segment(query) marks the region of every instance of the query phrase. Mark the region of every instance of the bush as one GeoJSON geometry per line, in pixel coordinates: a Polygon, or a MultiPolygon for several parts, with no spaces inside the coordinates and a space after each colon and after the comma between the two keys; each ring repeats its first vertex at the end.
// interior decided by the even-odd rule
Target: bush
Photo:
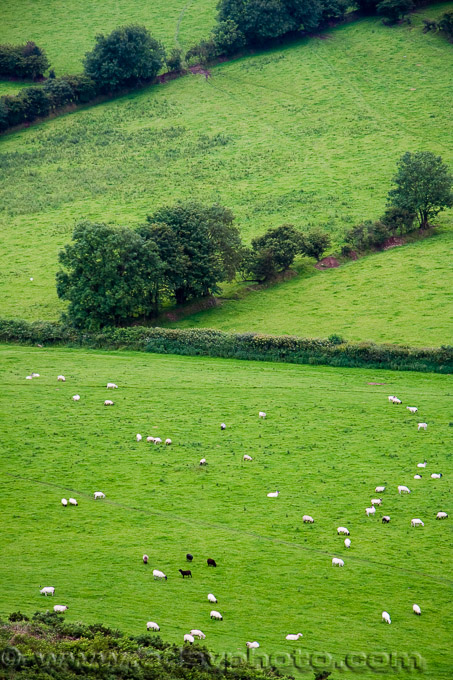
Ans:
{"type": "Polygon", "coordinates": [[[453,10],[451,10],[446,12],[442,15],[441,19],[438,24],[438,29],[444,32],[447,38],[451,42],[453,42],[453,10]]]}
{"type": "Polygon", "coordinates": [[[97,94],[96,85],[92,79],[83,74],[77,74],[75,75],[65,75],[60,77],[59,80],[67,82],[73,91],[74,95],[74,101],[82,103],[87,103],[95,98],[97,94]]]}
{"type": "Polygon", "coordinates": [[[413,0],[384,0],[377,5],[377,11],[378,15],[383,16],[386,24],[390,25],[394,24],[411,12],[414,8],[413,0]]]}
{"type": "Polygon", "coordinates": [[[115,29],[107,36],[97,34],[95,46],[91,52],[86,53],[84,64],[85,74],[94,81],[102,92],[109,92],[117,90],[122,87],[134,85],[142,81],[153,80],[165,62],[165,52],[162,44],[152,37],[147,29],[143,26],[132,24],[115,29]]]}
{"type": "Polygon", "coordinates": [[[18,97],[22,104],[23,119],[29,123],[39,117],[44,117],[49,114],[51,106],[51,99],[42,87],[30,87],[20,91],[18,97]]]}
{"type": "Polygon", "coordinates": [[[400,235],[402,235],[413,230],[413,225],[416,215],[412,212],[396,206],[389,206],[383,215],[379,220],[384,223],[392,234],[396,234],[398,231],[400,235]]]}
{"type": "Polygon", "coordinates": [[[183,52],[181,48],[173,48],[170,53],[170,55],[166,57],[166,61],[167,67],[170,72],[181,72],[183,69],[183,52]]]}
{"type": "Polygon", "coordinates": [[[218,56],[218,49],[215,42],[212,38],[210,39],[201,41],[196,45],[192,46],[186,53],[185,58],[187,62],[192,63],[195,61],[205,64],[207,64],[218,56]]]}
{"type": "Polygon", "coordinates": [[[60,108],[71,102],[75,99],[75,94],[70,84],[66,79],[60,78],[56,78],[52,79],[48,79],[42,88],[50,100],[52,109],[60,108]]]}
{"type": "Polygon", "coordinates": [[[252,251],[248,253],[250,272],[257,280],[262,281],[271,279],[276,273],[287,270],[293,263],[295,256],[301,251],[302,235],[293,225],[283,225],[279,227],[270,229],[262,236],[252,240],[252,251]]]}
{"type": "Polygon", "coordinates": [[[374,222],[366,221],[354,227],[345,233],[345,241],[347,246],[352,247],[360,251],[364,251],[370,248],[378,246],[385,242],[392,234],[392,231],[387,224],[379,220],[374,222]]]}
{"type": "Polygon", "coordinates": [[[217,22],[212,34],[213,39],[219,55],[231,55],[236,53],[245,46],[246,41],[243,33],[239,29],[236,23],[230,19],[225,19],[227,20],[217,22]]]}
{"type": "Polygon", "coordinates": [[[27,79],[34,79],[41,78],[50,65],[45,52],[33,42],[29,41],[24,45],[0,45],[0,75],[5,76],[27,79]]]}
{"type": "Polygon", "coordinates": [[[323,0],[322,5],[322,11],[321,20],[322,24],[327,24],[333,21],[334,22],[341,21],[345,16],[350,4],[349,0],[323,0]]]}
{"type": "Polygon", "coordinates": [[[313,229],[303,235],[301,246],[301,252],[308,257],[313,257],[318,261],[320,260],[324,252],[331,244],[331,240],[328,234],[318,229],[313,229]]]}

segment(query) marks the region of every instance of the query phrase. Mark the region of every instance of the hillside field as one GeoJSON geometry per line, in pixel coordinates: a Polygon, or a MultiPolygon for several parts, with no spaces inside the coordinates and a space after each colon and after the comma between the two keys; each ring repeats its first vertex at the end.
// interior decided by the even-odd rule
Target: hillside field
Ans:
{"type": "MultiPolygon", "coordinates": [[[[0,190],[0,240],[5,263],[0,278],[2,316],[55,320],[64,306],[56,299],[55,278],[58,250],[70,240],[75,221],[86,218],[135,225],[160,206],[180,200],[220,201],[233,209],[246,242],[269,227],[289,222],[303,229],[317,224],[331,233],[335,244],[341,242],[345,229],[364,219],[380,216],[398,159],[407,150],[430,149],[451,163],[453,158],[448,142],[452,104],[451,69],[453,62],[451,47],[441,35],[421,33],[421,15],[414,15],[412,26],[386,27],[375,17],[328,30],[321,38],[312,38],[213,67],[209,79],[199,75],[189,76],[59,118],[0,139],[0,166],[5,179],[0,190]]],[[[298,328],[304,326],[306,280],[292,282],[298,328]]],[[[430,306],[439,320],[446,303],[447,281],[430,306]]],[[[420,341],[444,337],[442,322],[434,319],[432,332],[420,341]]],[[[453,4],[441,4],[422,12],[435,17],[453,4]]],[[[451,228],[451,211],[438,217],[443,229],[451,228]]],[[[403,310],[400,327],[413,323],[403,310]]],[[[410,339],[396,332],[387,335],[396,341],[410,339]]],[[[277,314],[294,314],[292,309],[282,307],[277,314]]],[[[391,327],[391,317],[383,317],[384,324],[391,327]]],[[[357,337],[370,338],[367,329],[357,337]]]]}
{"type": "MultiPolygon", "coordinates": [[[[28,615],[56,604],[67,604],[69,621],[100,622],[137,634],[145,632],[146,620],[158,621],[164,640],[182,642],[182,635],[194,626],[206,632],[206,645],[217,654],[244,654],[246,640],[259,640],[261,653],[285,667],[288,651],[331,654],[337,669],[348,653],[418,653],[426,660],[425,680],[450,680],[453,657],[447,642],[453,621],[451,565],[452,556],[451,499],[453,429],[450,424],[453,398],[448,376],[273,364],[112,352],[1,346],[2,388],[0,395],[3,491],[0,501],[2,515],[0,577],[3,589],[0,616],[19,609],[28,615]],[[387,486],[374,519],[364,516],[377,484],[387,486]],[[135,433],[172,438],[171,448],[135,441],[135,433]],[[210,621],[208,592],[216,594],[223,622],[210,621]],[[193,553],[193,580],[181,579],[177,569],[186,568],[185,553],[193,553]],[[336,530],[339,525],[349,527],[352,543],[348,551],[336,530]],[[45,600],[38,587],[54,585],[57,596],[45,600]],[[154,582],[151,572],[155,567],[166,572],[169,581],[154,582]],[[413,480],[418,461],[429,461],[420,481],[413,480]],[[80,506],[63,508],[59,499],[75,496],[80,506]],[[286,642],[285,635],[302,631],[298,644],[286,642]],[[389,404],[387,394],[400,395],[402,407],[389,404]],[[399,497],[398,484],[408,484],[413,493],[399,497]],[[381,611],[390,611],[392,626],[381,623],[381,611]],[[344,558],[344,568],[331,567],[332,556],[344,558]],[[424,519],[425,528],[410,528],[413,517],[424,519]],[[446,521],[434,520],[439,509],[451,514],[446,521]],[[417,404],[420,413],[412,417],[404,406],[417,404]],[[416,431],[419,418],[428,422],[428,431],[416,431]],[[93,501],[94,490],[106,493],[105,501],[93,501]],[[315,524],[303,525],[302,514],[313,515],[315,524]],[[120,389],[106,391],[106,381],[115,381],[120,389]],[[217,569],[206,567],[208,556],[217,560],[217,569]],[[412,614],[412,603],[420,605],[422,617],[412,614]],[[31,371],[40,373],[40,379],[24,380],[31,371]],[[429,478],[432,471],[444,473],[439,481],[429,478]],[[381,515],[390,514],[391,524],[382,525],[381,515]],[[267,498],[267,492],[280,490],[278,499],[267,498]],[[147,568],[141,562],[145,551],[151,558],[147,568]],[[261,408],[269,414],[266,420],[257,419],[261,408]],[[241,461],[245,452],[253,457],[251,464],[241,461]],[[102,405],[107,397],[115,401],[113,408],[102,405]],[[55,380],[61,372],[67,377],[64,384],[55,380]],[[209,464],[203,468],[197,463],[204,456],[209,464]],[[77,404],[70,398],[77,392],[82,398],[77,404]]],[[[366,667],[360,677],[369,680],[376,674],[366,667]]]]}

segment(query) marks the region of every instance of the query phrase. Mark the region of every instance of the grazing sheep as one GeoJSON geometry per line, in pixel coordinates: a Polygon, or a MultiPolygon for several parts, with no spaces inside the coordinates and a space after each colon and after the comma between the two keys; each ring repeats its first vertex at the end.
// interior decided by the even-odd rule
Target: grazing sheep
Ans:
{"type": "Polygon", "coordinates": [[[349,530],[345,527],[338,527],[337,529],[337,533],[338,535],[343,534],[349,536],[350,534],[349,530]]]}
{"type": "Polygon", "coordinates": [[[172,444],[172,440],[169,438],[168,437],[165,441],[165,445],[167,445],[167,446],[172,444]]]}
{"type": "Polygon", "coordinates": [[[278,497],[279,493],[279,491],[275,491],[275,492],[268,493],[267,496],[267,497],[274,498],[278,497]]]}
{"type": "Polygon", "coordinates": [[[226,425],[225,423],[221,423],[220,428],[222,429],[220,430],[224,430],[226,429],[226,425]]]}
{"type": "Polygon", "coordinates": [[[74,401],[79,401],[80,399],[80,395],[77,394],[73,396],[72,399],[74,401]]]}
{"type": "Polygon", "coordinates": [[[33,379],[31,375],[27,375],[29,376],[26,376],[27,381],[28,380],[32,380],[33,379]]]}
{"type": "Polygon", "coordinates": [[[209,593],[207,597],[208,601],[212,603],[217,603],[217,598],[211,593],[209,593]]]}
{"type": "Polygon", "coordinates": [[[152,436],[148,436],[146,440],[149,443],[153,443],[155,442],[155,438],[152,436]]]}
{"type": "Polygon", "coordinates": [[[187,554],[186,555],[186,560],[190,562],[192,562],[193,558],[193,555],[189,553],[187,554]]]}
{"type": "Polygon", "coordinates": [[[54,596],[55,588],[53,587],[43,587],[40,591],[41,594],[46,596],[50,594],[50,595],[54,596]]]}
{"type": "Polygon", "coordinates": [[[104,493],[99,491],[98,492],[94,492],[94,499],[101,499],[106,497],[104,493]]]}
{"type": "Polygon", "coordinates": [[[223,620],[223,618],[221,614],[217,611],[216,610],[212,610],[210,613],[210,618],[213,619],[219,620],[223,620]]]}
{"type": "Polygon", "coordinates": [[[202,466],[207,465],[207,462],[205,458],[203,458],[199,461],[199,465],[202,466]]]}
{"type": "Polygon", "coordinates": [[[114,402],[110,400],[105,400],[104,403],[105,406],[110,406],[114,405],[114,402]]]}
{"type": "Polygon", "coordinates": [[[188,577],[192,578],[192,572],[189,570],[185,570],[179,569],[179,571],[181,574],[183,578],[187,576],[188,577]]]}
{"type": "Polygon", "coordinates": [[[442,473],[432,473],[431,476],[432,479],[440,479],[442,477],[442,473]]]}
{"type": "Polygon", "coordinates": [[[194,636],[193,636],[190,634],[185,634],[184,637],[184,642],[189,642],[187,643],[193,644],[194,640],[194,636]]]}
{"type": "Polygon", "coordinates": [[[380,498],[376,499],[371,499],[371,505],[375,506],[376,505],[380,506],[382,503],[382,499],[380,498]]]}
{"type": "Polygon", "coordinates": [[[162,443],[162,439],[158,437],[157,437],[155,438],[154,439],[154,444],[157,445],[162,443]]]}
{"type": "Polygon", "coordinates": [[[417,468],[426,468],[427,462],[425,459],[424,463],[419,463],[417,464],[417,468]]]}
{"type": "Polygon", "coordinates": [[[420,480],[421,478],[422,480],[422,476],[418,474],[416,474],[415,476],[414,474],[414,479],[420,480]]]}
{"type": "Polygon", "coordinates": [[[396,396],[392,395],[389,395],[388,397],[388,401],[391,402],[393,402],[394,399],[396,399],[396,396]]]}
{"type": "Polygon", "coordinates": [[[143,563],[146,565],[148,562],[149,558],[147,554],[144,554],[142,560],[143,558],[143,563]]]}
{"type": "Polygon", "coordinates": [[[116,389],[119,387],[114,383],[109,383],[111,382],[107,383],[107,389],[116,389]]]}
{"type": "Polygon", "coordinates": [[[426,432],[427,428],[427,423],[418,423],[418,432],[421,429],[425,430],[426,432]]]}
{"type": "Polygon", "coordinates": [[[285,639],[291,641],[296,641],[300,638],[298,637],[302,637],[304,635],[301,633],[297,633],[299,634],[288,634],[285,639]]]}
{"type": "Polygon", "coordinates": [[[69,498],[69,504],[73,505],[74,506],[78,506],[78,504],[77,500],[73,498],[69,498]]]}
{"type": "Polygon", "coordinates": [[[266,417],[266,413],[261,411],[259,413],[259,418],[261,418],[265,419],[266,417]]]}
{"type": "Polygon", "coordinates": [[[424,526],[424,524],[421,519],[417,518],[411,520],[411,526],[413,527],[420,526],[424,526]]]}
{"type": "Polygon", "coordinates": [[[207,561],[207,565],[210,566],[216,567],[217,565],[215,560],[211,558],[208,558],[207,561]]]}
{"type": "Polygon", "coordinates": [[[167,580],[167,576],[161,571],[156,569],[153,570],[153,575],[154,579],[162,579],[167,580]]]}
{"type": "Polygon", "coordinates": [[[148,631],[149,630],[160,631],[160,628],[158,624],[150,621],[151,622],[147,622],[146,626],[148,631]]]}
{"type": "Polygon", "coordinates": [[[402,402],[399,398],[395,397],[392,401],[393,404],[398,404],[398,405],[402,404],[402,402]]]}
{"type": "Polygon", "coordinates": [[[390,624],[391,624],[391,619],[389,613],[385,611],[383,611],[382,614],[382,620],[387,623],[390,624]]]}
{"type": "Polygon", "coordinates": [[[384,486],[378,486],[375,488],[375,492],[378,493],[384,492],[386,487],[384,486]]]}
{"type": "Polygon", "coordinates": [[[418,604],[413,604],[413,606],[412,608],[414,613],[419,616],[421,615],[421,609],[418,604]]]}
{"type": "Polygon", "coordinates": [[[253,460],[252,457],[246,454],[243,456],[243,460],[246,461],[251,461],[253,460]]]}
{"type": "Polygon", "coordinates": [[[61,375],[58,375],[57,377],[57,381],[60,381],[65,382],[65,376],[61,375]]]}
{"type": "Polygon", "coordinates": [[[376,508],[373,506],[365,509],[366,514],[369,518],[370,515],[374,515],[376,511],[376,508]]]}
{"type": "Polygon", "coordinates": [[[344,562],[342,559],[338,558],[332,558],[332,566],[337,566],[342,567],[344,566],[344,562]]]}
{"type": "Polygon", "coordinates": [[[399,484],[398,489],[399,494],[406,493],[411,493],[410,489],[406,486],[404,485],[400,485],[399,484]]]}
{"type": "Polygon", "coordinates": [[[383,516],[382,519],[382,523],[389,523],[390,521],[390,516],[383,516]]]}
{"type": "Polygon", "coordinates": [[[302,517],[304,523],[314,523],[314,520],[312,516],[307,515],[303,515],[303,519],[302,517]]]}
{"type": "Polygon", "coordinates": [[[351,544],[351,540],[348,538],[347,538],[344,540],[344,544],[346,548],[350,548],[351,544]]]}
{"type": "Polygon", "coordinates": [[[139,442],[142,440],[142,436],[141,434],[137,434],[136,437],[136,441],[139,442]]]}
{"type": "Polygon", "coordinates": [[[201,630],[197,629],[192,629],[190,632],[190,633],[194,638],[205,639],[206,637],[206,636],[201,630]]]}
{"type": "Polygon", "coordinates": [[[441,520],[439,519],[444,519],[448,518],[448,514],[445,512],[440,511],[440,512],[437,513],[436,518],[436,519],[441,520]]]}
{"type": "Polygon", "coordinates": [[[68,503],[67,499],[63,498],[62,500],[61,498],[61,503],[65,508],[68,504],[68,503]]]}
{"type": "Polygon", "coordinates": [[[59,605],[55,605],[53,608],[54,612],[61,613],[65,612],[68,608],[68,606],[59,605]]]}
{"type": "Polygon", "coordinates": [[[40,377],[40,374],[33,372],[31,374],[32,378],[35,378],[40,377]]]}
{"type": "Polygon", "coordinates": [[[409,413],[415,414],[418,410],[418,408],[416,407],[411,407],[407,406],[406,408],[411,412],[409,413]]]}
{"type": "Polygon", "coordinates": [[[259,648],[260,645],[259,644],[257,641],[252,641],[254,642],[246,642],[246,646],[250,649],[251,648],[259,648]]]}

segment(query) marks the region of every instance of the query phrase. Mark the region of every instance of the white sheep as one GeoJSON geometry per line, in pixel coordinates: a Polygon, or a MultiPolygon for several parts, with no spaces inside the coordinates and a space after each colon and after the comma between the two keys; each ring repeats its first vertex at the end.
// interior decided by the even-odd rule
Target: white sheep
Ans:
{"type": "Polygon", "coordinates": [[[40,592],[41,594],[46,596],[50,594],[52,596],[54,596],[55,590],[55,588],[53,587],[45,587],[40,590],[40,592]]]}
{"type": "Polygon", "coordinates": [[[65,508],[68,504],[68,503],[67,499],[63,498],[61,499],[61,503],[65,508]]]}
{"type": "Polygon", "coordinates": [[[314,520],[312,516],[308,515],[303,515],[303,517],[302,519],[304,523],[314,523],[314,520]]]}
{"type": "Polygon", "coordinates": [[[136,441],[139,442],[142,440],[142,435],[140,434],[136,434],[136,441]]]}
{"type": "Polygon", "coordinates": [[[415,476],[414,474],[414,479],[418,479],[416,480],[422,479],[422,476],[418,474],[416,474],[415,476]]]}
{"type": "Polygon", "coordinates": [[[444,519],[448,518],[448,514],[445,512],[441,511],[437,513],[436,518],[437,519],[444,519]]]}
{"type": "Polygon", "coordinates": [[[167,580],[167,576],[161,571],[156,569],[153,570],[153,576],[155,580],[160,579],[167,580]]]}
{"type": "Polygon", "coordinates": [[[190,634],[185,634],[184,637],[184,642],[189,642],[187,643],[193,644],[194,640],[194,636],[193,636],[190,634]]]}
{"type": "Polygon", "coordinates": [[[29,375],[24,379],[31,380],[33,379],[31,375],[29,375]]]}
{"type": "Polygon", "coordinates": [[[150,621],[146,623],[147,630],[161,631],[160,630],[160,626],[155,622],[150,621]]]}
{"type": "Polygon", "coordinates": [[[196,637],[200,639],[205,639],[206,637],[206,636],[201,630],[197,629],[192,629],[190,632],[190,633],[194,638],[196,637]]]}
{"type": "Polygon", "coordinates": [[[69,504],[74,506],[78,506],[78,503],[76,499],[74,498],[69,498],[69,504]]]}
{"type": "Polygon", "coordinates": [[[351,544],[351,540],[348,538],[347,538],[344,540],[344,544],[346,548],[350,548],[351,544]]]}
{"type": "Polygon", "coordinates": [[[427,463],[426,459],[423,463],[419,463],[417,464],[417,468],[426,468],[427,463]]]}
{"type": "Polygon", "coordinates": [[[302,637],[304,635],[301,633],[297,633],[299,634],[288,634],[285,639],[291,641],[296,641],[300,638],[298,637],[302,637]]]}
{"type": "Polygon", "coordinates": [[[413,604],[413,606],[412,608],[414,613],[419,616],[421,615],[421,609],[418,604],[413,604]]]}
{"type": "Polygon", "coordinates": [[[365,509],[366,514],[369,518],[370,515],[374,515],[376,512],[376,508],[373,506],[365,509]]]}
{"type": "Polygon", "coordinates": [[[399,484],[398,489],[399,494],[406,493],[411,493],[410,489],[406,486],[404,485],[400,485],[399,484]]]}
{"type": "Polygon", "coordinates": [[[225,423],[221,423],[220,428],[222,429],[220,430],[224,430],[226,429],[226,425],[225,423]]]}
{"type": "Polygon", "coordinates": [[[432,473],[431,476],[432,479],[440,479],[442,477],[442,473],[432,473]]]}
{"type": "Polygon", "coordinates": [[[114,405],[114,402],[111,400],[105,400],[104,403],[105,406],[110,406],[114,405]]]}
{"type": "Polygon", "coordinates": [[[223,620],[223,618],[221,614],[217,611],[216,610],[212,610],[210,613],[210,618],[213,619],[219,620],[223,620]]]}
{"type": "Polygon", "coordinates": [[[246,642],[246,646],[250,649],[259,648],[260,646],[258,642],[256,641],[252,641],[254,642],[246,642]]]}
{"type": "Polygon", "coordinates": [[[278,491],[268,493],[266,497],[275,498],[279,496],[279,491],[277,490],[278,491]]]}
{"type": "Polygon", "coordinates": [[[350,534],[349,530],[345,527],[338,527],[337,530],[337,534],[339,535],[343,534],[349,536],[350,534]]]}
{"type": "Polygon", "coordinates": [[[418,518],[416,518],[411,520],[411,526],[413,527],[420,526],[424,526],[424,524],[422,520],[418,518]]]}
{"type": "Polygon", "coordinates": [[[344,562],[342,559],[333,557],[335,558],[332,558],[332,566],[337,566],[342,567],[344,566],[344,562]]]}
{"type": "Polygon", "coordinates": [[[108,382],[107,385],[107,389],[116,389],[119,387],[114,383],[108,382]]]}
{"type": "Polygon", "coordinates": [[[387,611],[383,611],[382,614],[382,620],[387,623],[390,624],[391,624],[391,619],[389,614],[387,611]]]}
{"type": "Polygon", "coordinates": [[[106,497],[104,493],[99,491],[98,492],[94,492],[94,499],[101,499],[106,497]]]}
{"type": "Polygon", "coordinates": [[[72,399],[74,401],[79,401],[80,399],[80,395],[77,394],[73,396],[72,399]]]}
{"type": "Polygon", "coordinates": [[[421,429],[425,430],[426,432],[427,428],[427,423],[418,423],[418,432],[421,429]]]}
{"type": "Polygon", "coordinates": [[[40,376],[40,374],[33,372],[31,374],[32,379],[33,378],[41,377],[40,376]]]}
{"type": "Polygon", "coordinates": [[[157,437],[155,438],[154,439],[154,444],[157,445],[162,443],[162,439],[158,437],[157,437]]]}
{"type": "Polygon", "coordinates": [[[207,465],[207,462],[205,458],[203,458],[199,461],[199,465],[202,466],[207,465]]]}
{"type": "Polygon", "coordinates": [[[168,437],[165,441],[165,445],[167,445],[167,446],[172,444],[172,440],[169,438],[168,437]]]}
{"type": "Polygon", "coordinates": [[[153,443],[155,442],[155,438],[152,436],[148,436],[146,440],[149,443],[153,443]]]}
{"type": "Polygon", "coordinates": [[[382,519],[382,523],[389,523],[391,519],[390,516],[383,516],[382,519]]]}
{"type": "Polygon", "coordinates": [[[65,612],[68,608],[68,606],[59,605],[55,605],[53,608],[55,612],[61,613],[65,612]]]}
{"type": "Polygon", "coordinates": [[[416,407],[409,407],[409,406],[405,408],[411,412],[409,413],[415,414],[418,410],[418,408],[416,407]]]}
{"type": "Polygon", "coordinates": [[[249,461],[249,462],[253,460],[252,457],[246,454],[244,454],[243,459],[245,461],[249,461]]]}
{"type": "Polygon", "coordinates": [[[259,418],[261,418],[265,419],[266,417],[266,413],[262,411],[259,411],[259,418]]]}
{"type": "Polygon", "coordinates": [[[396,399],[396,396],[392,395],[389,395],[388,397],[388,401],[391,402],[393,402],[394,399],[396,399]]]}
{"type": "Polygon", "coordinates": [[[376,505],[380,506],[382,503],[382,499],[380,498],[376,499],[371,499],[371,505],[375,506],[376,505]]]}
{"type": "Polygon", "coordinates": [[[375,492],[378,493],[384,492],[386,487],[384,486],[378,486],[375,488],[375,492]]]}
{"type": "Polygon", "coordinates": [[[57,377],[57,381],[65,382],[65,376],[63,375],[58,375],[57,377]]]}
{"type": "Polygon", "coordinates": [[[211,593],[209,593],[207,597],[208,601],[212,603],[217,603],[217,598],[211,593]]]}

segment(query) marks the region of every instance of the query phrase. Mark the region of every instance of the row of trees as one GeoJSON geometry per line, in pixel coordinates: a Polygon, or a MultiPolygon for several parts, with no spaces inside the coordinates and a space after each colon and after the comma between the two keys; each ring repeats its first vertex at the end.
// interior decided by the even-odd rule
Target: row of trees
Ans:
{"type": "Polygon", "coordinates": [[[28,41],[26,44],[18,45],[6,44],[0,45],[0,76],[11,77],[25,79],[33,79],[42,78],[45,72],[50,66],[49,61],[44,50],[39,47],[32,41],[28,41]]]}

